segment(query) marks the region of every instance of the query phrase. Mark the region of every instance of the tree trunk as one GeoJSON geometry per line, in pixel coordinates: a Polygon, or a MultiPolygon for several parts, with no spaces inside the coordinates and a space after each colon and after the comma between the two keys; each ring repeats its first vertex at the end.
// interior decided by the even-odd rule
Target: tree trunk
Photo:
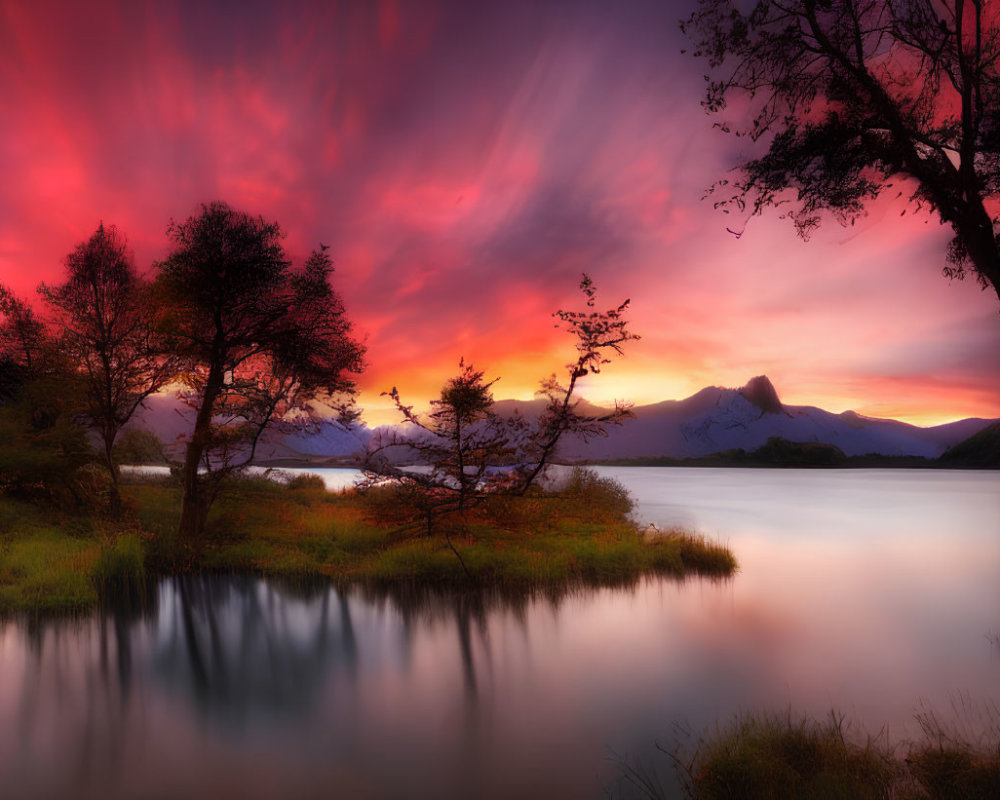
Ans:
{"type": "Polygon", "coordinates": [[[111,482],[109,502],[110,509],[112,513],[117,515],[122,510],[122,503],[119,485],[119,472],[117,466],[114,462],[113,453],[114,434],[109,437],[106,433],[104,439],[104,453],[106,465],[110,476],[111,482]]]}
{"type": "Polygon", "coordinates": [[[456,418],[456,445],[457,469],[457,475],[459,486],[459,498],[458,509],[460,513],[464,512],[466,493],[466,482],[464,456],[462,437],[462,431],[461,418],[456,418]]]}
{"type": "Polygon", "coordinates": [[[975,209],[955,220],[953,228],[964,246],[977,273],[982,279],[985,285],[993,289],[1000,300],[1000,253],[993,230],[992,221],[981,205],[979,209],[975,209]]]}
{"type": "Polygon", "coordinates": [[[223,384],[223,371],[220,365],[213,364],[210,370],[201,404],[199,408],[192,437],[187,445],[182,472],[183,493],[181,515],[178,533],[178,544],[186,557],[190,558],[200,550],[204,528],[209,509],[210,501],[205,495],[198,473],[199,467],[211,437],[211,428],[214,406],[223,384]]]}

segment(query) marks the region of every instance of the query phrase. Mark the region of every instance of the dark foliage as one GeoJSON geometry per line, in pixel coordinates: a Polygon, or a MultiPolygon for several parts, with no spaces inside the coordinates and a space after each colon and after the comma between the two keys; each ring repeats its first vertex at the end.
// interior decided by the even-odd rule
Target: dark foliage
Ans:
{"type": "Polygon", "coordinates": [[[841,449],[833,445],[815,442],[794,442],[778,437],[769,437],[766,443],[749,454],[749,459],[754,462],[783,467],[828,467],[844,465],[847,457],[841,449]]]}
{"type": "Polygon", "coordinates": [[[0,494],[64,508],[84,508],[99,512],[107,501],[106,495],[110,487],[103,471],[98,468],[84,429],[75,422],[72,404],[67,401],[65,379],[43,377],[34,379],[23,386],[16,402],[0,408],[0,494]]]}
{"type": "Polygon", "coordinates": [[[82,388],[68,358],[53,345],[42,322],[27,303],[0,285],[0,494],[61,507],[98,509],[107,490],[106,481],[92,471],[94,456],[84,431],[76,422],[76,399],[82,388]]]}
{"type": "Polygon", "coordinates": [[[183,469],[184,499],[179,538],[186,547],[198,547],[208,511],[223,478],[251,461],[264,428],[305,412],[312,401],[347,395],[354,389],[346,374],[362,369],[362,347],[350,336],[350,326],[340,300],[328,282],[333,267],[324,246],[314,252],[301,269],[294,270],[282,246],[279,225],[219,203],[204,205],[198,214],[167,228],[175,248],[159,266],[156,287],[165,310],[165,329],[183,363],[182,374],[190,404],[196,411],[195,427],[186,447],[183,469]]]}
{"type": "Polygon", "coordinates": [[[129,428],[123,432],[116,441],[113,454],[115,464],[138,465],[166,465],[167,461],[162,442],[152,431],[140,428],[129,428]]]}
{"type": "Polygon", "coordinates": [[[596,416],[583,414],[578,410],[579,400],[574,394],[578,380],[590,374],[599,374],[603,366],[611,362],[610,354],[622,355],[625,343],[641,338],[628,330],[625,314],[630,301],[626,300],[618,306],[605,311],[596,311],[596,289],[588,275],[584,275],[579,287],[587,300],[584,311],[558,310],[553,316],[576,338],[577,361],[567,365],[567,377],[563,383],[554,374],[542,382],[539,394],[547,400],[547,406],[536,426],[524,441],[521,460],[524,465],[517,477],[517,490],[522,494],[530,488],[557,454],[559,442],[569,433],[584,441],[595,436],[607,435],[606,428],[633,416],[630,405],[616,401],[612,412],[596,416]]]}
{"type": "Polygon", "coordinates": [[[12,397],[23,383],[40,372],[44,356],[45,336],[44,325],[27,303],[13,294],[9,289],[0,284],[0,383],[5,397],[12,397]]]}
{"type": "Polygon", "coordinates": [[[1000,468],[1000,421],[991,424],[967,439],[950,448],[941,455],[939,461],[946,466],[960,466],[980,468],[1000,468]]]}
{"type": "Polygon", "coordinates": [[[898,183],[916,207],[929,206],[954,232],[944,271],[951,278],[972,273],[985,288],[991,287],[1000,295],[1000,249],[996,211],[1000,185],[1000,19],[993,5],[972,0],[760,0],[749,7],[734,0],[700,0],[699,8],[680,25],[710,69],[704,107],[721,117],[733,101],[750,106],[749,122],[719,121],[720,128],[761,143],[764,152],[741,163],[737,180],[721,180],[712,190],[723,194],[716,207],[753,214],[792,201],[786,215],[805,238],[827,212],[845,224],[863,214],[867,202],[898,183]]]}
{"type": "Polygon", "coordinates": [[[567,434],[583,438],[605,434],[605,428],[632,415],[628,407],[618,402],[610,413],[592,417],[579,412],[575,391],[579,378],[600,372],[612,353],[621,354],[624,343],[639,338],[628,331],[624,315],[629,301],[607,311],[595,311],[596,291],[590,278],[584,275],[580,287],[586,299],[585,311],[557,311],[554,315],[576,338],[577,361],[567,365],[568,377],[563,383],[554,376],[542,382],[541,394],[549,401],[539,420],[529,422],[517,414],[501,419],[493,410],[492,384],[484,380],[484,373],[461,361],[459,374],[446,383],[426,418],[414,413],[412,407],[404,405],[395,386],[389,395],[414,435],[387,434],[373,440],[366,458],[369,488],[380,487],[376,493],[378,517],[404,526],[422,527],[430,536],[437,518],[489,499],[495,511],[497,496],[525,495],[557,454],[560,440],[567,434]],[[394,453],[397,461],[416,462],[421,468],[402,469],[391,461],[394,453]],[[396,485],[392,493],[379,485],[388,479],[396,485]]]}
{"type": "Polygon", "coordinates": [[[125,237],[114,227],[101,225],[88,240],[80,244],[66,257],[67,281],[57,286],[40,285],[39,290],[54,313],[60,351],[79,372],[82,379],[82,416],[100,438],[104,463],[112,479],[113,497],[117,502],[118,476],[114,448],[119,433],[145,399],[163,388],[175,377],[179,365],[157,328],[158,309],[153,300],[150,287],[138,277],[125,237]]]}

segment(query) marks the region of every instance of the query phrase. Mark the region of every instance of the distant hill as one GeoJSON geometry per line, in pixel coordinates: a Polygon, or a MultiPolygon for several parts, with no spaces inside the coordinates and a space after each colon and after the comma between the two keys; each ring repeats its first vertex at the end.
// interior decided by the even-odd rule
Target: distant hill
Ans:
{"type": "MultiPolygon", "coordinates": [[[[320,420],[298,430],[274,429],[267,430],[257,448],[256,461],[261,462],[294,461],[350,461],[365,449],[372,430],[362,425],[353,426],[349,431],[329,421],[320,420]]],[[[194,411],[170,393],[148,398],[143,409],[139,410],[129,427],[151,430],[164,444],[164,449],[168,458],[177,461],[182,460],[185,440],[193,429],[194,411]]]]}
{"type": "MultiPolygon", "coordinates": [[[[836,414],[814,407],[785,405],[770,380],[761,374],[739,389],[708,387],[683,400],[672,400],[633,408],[635,417],[609,429],[607,437],[596,437],[587,442],[568,438],[561,446],[560,459],[578,461],[601,461],[625,459],[679,459],[702,458],[731,451],[760,452],[762,457],[834,462],[843,457],[855,459],[866,456],[935,458],[968,439],[970,451],[960,451],[950,458],[984,458],[996,444],[984,428],[995,431],[1000,421],[974,418],[926,428],[893,420],[865,417],[852,411],[836,414]],[[795,452],[776,451],[774,441],[799,445],[795,452]],[[984,439],[973,438],[982,431],[984,439]]],[[[348,431],[333,423],[323,422],[297,432],[270,431],[258,451],[258,461],[330,459],[344,462],[361,453],[375,430],[359,424],[348,431]]],[[[153,430],[170,448],[191,429],[191,412],[169,396],[151,398],[135,425],[153,430]]],[[[522,401],[500,400],[493,407],[503,416],[517,411],[530,420],[544,411],[545,400],[522,401]]],[[[580,413],[597,414],[607,410],[580,400],[580,413]]]]}
{"type": "Polygon", "coordinates": [[[964,440],[946,450],[941,457],[941,462],[950,466],[964,466],[980,468],[1000,468],[1000,421],[991,424],[964,440]]]}
{"type": "Polygon", "coordinates": [[[766,445],[769,439],[831,445],[850,457],[868,455],[937,457],[949,447],[965,439],[990,424],[991,420],[972,419],[926,428],[891,420],[864,417],[852,411],[836,414],[814,407],[785,405],[767,376],[758,376],[739,389],[708,387],[686,399],[636,407],[634,411],[636,418],[609,430],[608,436],[586,442],[569,442],[562,452],[566,458],[599,460],[644,457],[696,458],[731,450],[754,451],[766,445]]]}

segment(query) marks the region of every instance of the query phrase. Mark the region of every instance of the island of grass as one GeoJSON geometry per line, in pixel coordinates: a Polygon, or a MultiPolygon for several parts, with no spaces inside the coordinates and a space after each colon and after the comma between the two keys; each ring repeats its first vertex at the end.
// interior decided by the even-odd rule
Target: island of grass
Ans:
{"type": "Polygon", "coordinates": [[[484,587],[523,591],[553,591],[576,585],[624,585],[649,575],[729,577],[737,567],[730,550],[693,533],[640,528],[629,516],[633,502],[621,483],[577,469],[559,490],[533,489],[523,496],[496,495],[462,512],[437,517],[431,529],[400,523],[400,514],[412,500],[398,485],[375,486],[364,491],[329,492],[319,477],[309,475],[284,483],[262,477],[233,480],[211,510],[204,544],[194,561],[180,558],[175,543],[181,500],[181,489],[168,480],[135,480],[122,484],[125,511],[112,520],[105,515],[62,512],[0,497],[0,611],[85,611],[107,598],[137,591],[157,576],[185,570],[237,573],[306,580],[327,579],[338,583],[409,584],[460,590],[484,587]]]}

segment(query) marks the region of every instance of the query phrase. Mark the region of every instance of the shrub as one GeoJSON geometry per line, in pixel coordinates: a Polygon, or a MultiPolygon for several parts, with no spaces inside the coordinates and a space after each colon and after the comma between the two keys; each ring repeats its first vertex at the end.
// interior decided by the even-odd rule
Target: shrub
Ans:
{"type": "Polygon", "coordinates": [[[162,441],[151,431],[138,428],[130,428],[121,434],[115,444],[113,454],[115,463],[131,465],[162,465],[167,463],[164,453],[162,441]]]}
{"type": "Polygon", "coordinates": [[[737,569],[737,563],[732,551],[723,545],[713,542],[701,535],[682,532],[669,533],[667,538],[676,543],[684,569],[700,574],[717,575],[721,574],[730,575],[737,569]]]}
{"type": "Polygon", "coordinates": [[[96,462],[84,430],[71,422],[67,413],[53,412],[52,420],[43,414],[36,420],[26,400],[17,406],[0,408],[0,493],[34,502],[45,502],[65,508],[89,506],[94,498],[90,493],[91,487],[86,474],[78,472],[80,468],[96,462]]]}
{"type": "Polygon", "coordinates": [[[924,741],[910,750],[907,761],[913,775],[932,797],[944,800],[975,800],[1000,797],[1000,708],[989,702],[981,706],[974,703],[966,694],[953,700],[954,722],[946,725],[932,710],[924,709],[915,716],[924,734],[924,741]]]}
{"type": "Polygon", "coordinates": [[[286,484],[287,488],[291,490],[326,490],[326,484],[323,478],[319,475],[312,473],[306,473],[292,477],[286,484]]]}
{"type": "Polygon", "coordinates": [[[843,718],[832,713],[826,721],[820,722],[805,717],[794,721],[790,712],[783,715],[749,714],[741,716],[709,742],[703,742],[690,768],[690,793],[700,800],[739,798],[750,800],[777,798],[822,798],[850,800],[881,800],[890,796],[899,771],[888,744],[868,739],[864,744],[848,740],[843,718]]]}
{"type": "Polygon", "coordinates": [[[592,469],[575,467],[560,491],[589,511],[600,511],[603,515],[617,517],[627,515],[634,507],[634,501],[625,486],[613,478],[600,476],[592,469]]]}

